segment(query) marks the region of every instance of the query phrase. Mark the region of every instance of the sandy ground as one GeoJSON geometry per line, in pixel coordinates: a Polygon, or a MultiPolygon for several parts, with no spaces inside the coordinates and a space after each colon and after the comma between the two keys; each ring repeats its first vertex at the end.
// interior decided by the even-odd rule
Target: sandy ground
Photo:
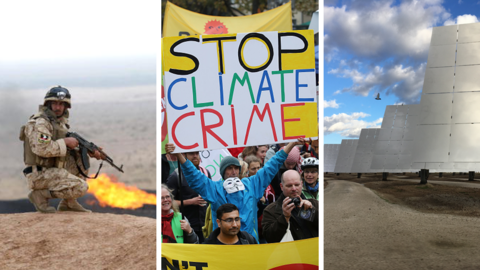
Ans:
{"type": "Polygon", "coordinates": [[[480,191],[480,181],[468,181],[468,176],[462,176],[446,174],[441,178],[435,178],[435,175],[430,175],[427,185],[420,185],[420,180],[417,174],[390,174],[387,181],[381,181],[382,177],[380,174],[363,174],[361,178],[357,178],[356,174],[340,174],[339,176],[333,175],[329,175],[324,179],[335,180],[346,180],[361,184],[371,189],[380,197],[390,203],[403,205],[425,213],[448,214],[467,216],[480,217],[480,196],[478,196],[480,191]]]}
{"type": "MultiPolygon", "coordinates": [[[[119,181],[129,185],[134,185],[142,189],[156,190],[156,85],[143,86],[112,88],[70,88],[73,104],[70,113],[71,130],[77,132],[87,139],[104,148],[105,152],[112,158],[117,165],[123,164],[125,173],[118,172],[105,162],[102,171],[117,177],[119,181]]],[[[24,91],[18,90],[11,93],[4,91],[0,93],[0,150],[0,196],[0,200],[10,200],[26,198],[28,192],[25,179],[22,173],[24,167],[23,160],[23,144],[18,139],[20,127],[25,124],[31,114],[36,113],[39,104],[43,102],[46,89],[24,91]]],[[[99,163],[92,159],[90,173],[96,173],[99,163]]]]}
{"type": "Polygon", "coordinates": [[[107,270],[156,269],[156,219],[137,217],[128,215],[72,213],[43,214],[37,213],[16,214],[0,215],[0,269],[16,270],[31,269],[40,269],[63,270],[74,269],[107,270]]]}
{"type": "Polygon", "coordinates": [[[480,233],[479,226],[480,218],[446,214],[438,214],[424,213],[398,203],[393,204],[378,196],[375,192],[361,184],[350,181],[333,180],[329,181],[324,191],[324,269],[480,269],[480,263],[478,256],[480,233]]]}

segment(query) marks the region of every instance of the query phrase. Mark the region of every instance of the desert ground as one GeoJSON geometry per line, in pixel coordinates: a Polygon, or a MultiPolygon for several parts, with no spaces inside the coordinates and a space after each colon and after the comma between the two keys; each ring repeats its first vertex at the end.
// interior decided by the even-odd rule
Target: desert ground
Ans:
{"type": "Polygon", "coordinates": [[[123,269],[127,270],[138,269],[152,270],[156,269],[156,220],[151,218],[99,213],[80,213],[65,212],[52,215],[38,213],[0,214],[0,232],[2,236],[0,248],[0,269],[16,270],[31,269],[65,269],[118,270],[123,269]]]}
{"type": "MultiPolygon", "coordinates": [[[[156,190],[156,85],[150,85],[113,88],[82,88],[68,87],[72,97],[72,107],[70,111],[70,121],[71,129],[104,149],[117,165],[123,164],[124,174],[117,171],[105,162],[101,172],[110,174],[127,185],[134,185],[141,189],[156,190]]],[[[48,89],[22,90],[17,89],[14,91],[0,90],[0,122],[2,127],[0,131],[0,200],[12,200],[26,198],[28,192],[25,179],[22,173],[24,167],[23,158],[23,143],[18,139],[20,127],[25,124],[29,117],[37,112],[39,104],[43,103],[43,98],[48,89]]],[[[96,173],[99,162],[92,159],[90,173],[96,173]]]]}
{"type": "Polygon", "coordinates": [[[329,173],[324,175],[325,183],[324,195],[324,269],[480,269],[480,262],[478,256],[480,233],[479,227],[480,217],[480,181],[468,181],[468,175],[443,174],[441,179],[437,174],[430,174],[428,185],[419,185],[420,180],[417,174],[390,174],[387,181],[381,181],[381,174],[365,174],[359,179],[356,174],[343,174],[337,175],[329,173]]]}

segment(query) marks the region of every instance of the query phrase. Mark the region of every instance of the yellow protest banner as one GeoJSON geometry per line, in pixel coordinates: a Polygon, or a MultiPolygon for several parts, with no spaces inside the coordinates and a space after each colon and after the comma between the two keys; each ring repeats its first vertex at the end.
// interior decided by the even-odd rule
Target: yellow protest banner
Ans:
{"type": "Polygon", "coordinates": [[[292,21],[291,4],[289,2],[279,7],[262,13],[251,15],[238,17],[210,16],[197,13],[179,7],[167,1],[165,10],[163,32],[163,37],[184,36],[210,34],[226,34],[250,32],[283,31],[292,30],[292,21]]]}
{"type": "Polygon", "coordinates": [[[319,269],[319,260],[318,256],[319,248],[319,237],[291,242],[254,245],[216,245],[174,244],[162,244],[161,248],[162,260],[162,264],[161,269],[167,270],[194,269],[198,270],[251,269],[278,270],[297,269],[310,270],[319,269]]]}

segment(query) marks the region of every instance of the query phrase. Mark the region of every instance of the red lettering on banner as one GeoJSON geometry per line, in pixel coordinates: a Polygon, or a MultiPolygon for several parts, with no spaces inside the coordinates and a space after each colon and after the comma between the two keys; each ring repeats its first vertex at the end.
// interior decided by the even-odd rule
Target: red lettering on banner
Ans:
{"type": "Polygon", "coordinates": [[[234,145],[237,145],[237,138],[236,123],[235,118],[234,105],[231,105],[231,109],[232,123],[232,127],[233,137],[234,145]]]}
{"type": "Polygon", "coordinates": [[[221,114],[215,110],[211,109],[202,109],[204,110],[200,110],[201,116],[201,122],[203,137],[204,148],[208,150],[207,142],[207,138],[206,136],[208,132],[211,135],[225,147],[229,146],[217,135],[211,129],[221,126],[223,123],[223,118],[221,114]],[[220,121],[219,123],[211,125],[206,126],[205,124],[204,115],[206,113],[212,113],[218,116],[220,121]]]}
{"type": "Polygon", "coordinates": [[[267,103],[264,108],[263,112],[261,114],[260,112],[257,105],[254,105],[252,111],[247,128],[247,130],[245,138],[244,145],[248,144],[247,143],[248,138],[251,125],[254,113],[256,113],[259,117],[260,121],[262,121],[263,122],[265,115],[268,111],[269,119],[270,117],[270,121],[275,143],[277,140],[277,138],[274,124],[272,115],[270,109],[269,104],[267,103]]]}
{"type": "Polygon", "coordinates": [[[318,270],[319,268],[319,266],[310,264],[300,263],[294,263],[296,264],[292,264],[284,265],[272,268],[269,270],[289,270],[294,269],[311,270],[318,270]]]}
{"type": "Polygon", "coordinates": [[[184,145],[179,142],[176,136],[176,128],[179,122],[183,119],[189,116],[194,116],[195,114],[195,112],[191,111],[193,112],[190,112],[180,116],[181,117],[177,118],[172,127],[172,137],[176,145],[183,149],[192,149],[199,146],[199,144],[197,143],[187,146],[184,145]]]}
{"type": "Polygon", "coordinates": [[[292,104],[282,104],[281,107],[281,112],[282,126],[282,130],[283,140],[294,139],[301,138],[305,138],[305,135],[297,136],[286,137],[285,134],[285,122],[289,122],[300,121],[300,118],[295,118],[285,119],[284,116],[284,107],[288,107],[303,106],[306,104],[304,103],[296,103],[292,104]]]}

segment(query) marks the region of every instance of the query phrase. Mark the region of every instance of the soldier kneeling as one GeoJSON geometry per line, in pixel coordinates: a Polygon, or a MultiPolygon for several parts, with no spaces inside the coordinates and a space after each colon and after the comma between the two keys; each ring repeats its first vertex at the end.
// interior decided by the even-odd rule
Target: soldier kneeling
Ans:
{"type": "MultiPolygon", "coordinates": [[[[32,191],[28,194],[29,199],[34,205],[37,211],[45,213],[53,213],[57,210],[53,207],[48,205],[48,199],[55,198],[61,198],[57,211],[66,211],[91,212],[80,205],[76,200],[87,192],[88,186],[85,179],[88,172],[82,167],[80,155],[76,149],[79,143],[76,138],[66,137],[69,128],[68,121],[69,114],[68,110],[71,106],[71,96],[68,90],[60,86],[50,88],[44,99],[44,104],[39,107],[38,113],[30,117],[26,125],[21,127],[20,138],[24,143],[24,160],[26,167],[23,172],[27,179],[28,185],[32,191]]],[[[101,155],[98,151],[88,154],[100,160],[101,155]]]]}

